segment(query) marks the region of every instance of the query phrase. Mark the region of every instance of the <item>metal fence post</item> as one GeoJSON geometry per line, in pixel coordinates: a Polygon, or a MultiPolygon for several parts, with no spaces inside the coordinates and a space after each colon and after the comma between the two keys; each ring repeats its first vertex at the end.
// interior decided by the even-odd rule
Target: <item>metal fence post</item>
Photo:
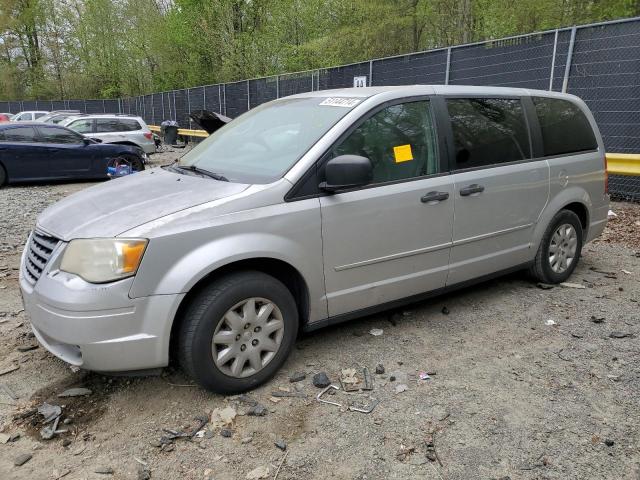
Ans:
{"type": "Polygon", "coordinates": [[[219,113],[222,114],[222,92],[222,88],[220,84],[218,84],[219,89],[218,87],[219,99],[218,97],[219,103],[219,113]]]}
{"type": "Polygon", "coordinates": [[[161,97],[162,115],[161,122],[162,122],[166,119],[165,115],[164,102],[164,94],[165,93],[161,92],[161,97]]]}
{"type": "Polygon", "coordinates": [[[176,92],[174,89],[173,94],[173,105],[174,121],[178,122],[177,121],[177,117],[176,100],[176,92]]]}
{"type": "Polygon", "coordinates": [[[556,58],[557,47],[559,32],[557,28],[555,31],[554,39],[554,43],[552,57],[550,76],[549,85],[549,91],[553,91],[554,75],[555,68],[556,58]]]}
{"type": "Polygon", "coordinates": [[[202,109],[205,110],[206,110],[206,87],[204,86],[202,87],[203,91],[203,102],[202,109]]]}
{"type": "Polygon", "coordinates": [[[224,115],[227,116],[227,112],[226,97],[226,84],[227,83],[223,84],[223,88],[224,106],[224,115]]]}
{"type": "Polygon", "coordinates": [[[280,98],[279,93],[279,75],[276,75],[276,98],[280,98]]]}
{"type": "Polygon", "coordinates": [[[250,98],[250,81],[248,80],[246,81],[247,91],[247,110],[249,110],[251,109],[250,98]]]}
{"type": "Polygon", "coordinates": [[[570,42],[568,48],[567,58],[565,68],[563,83],[562,88],[562,92],[565,93],[567,92],[569,78],[574,48],[575,43],[576,31],[576,27],[572,27],[571,32],[570,42]]]}
{"type": "Polygon", "coordinates": [[[190,90],[188,87],[187,92],[187,107],[189,119],[189,125],[190,129],[192,125],[192,121],[190,116],[191,112],[190,95],[190,90]]]}
{"type": "Polygon", "coordinates": [[[374,84],[372,82],[373,80],[373,60],[370,60],[369,63],[369,85],[370,87],[374,84]]]}
{"type": "Polygon", "coordinates": [[[151,120],[152,124],[155,124],[155,110],[154,99],[154,95],[152,92],[151,97],[151,120]]]}
{"type": "Polygon", "coordinates": [[[447,50],[446,70],[445,73],[445,85],[449,85],[450,72],[451,54],[451,47],[448,47],[447,50]]]}

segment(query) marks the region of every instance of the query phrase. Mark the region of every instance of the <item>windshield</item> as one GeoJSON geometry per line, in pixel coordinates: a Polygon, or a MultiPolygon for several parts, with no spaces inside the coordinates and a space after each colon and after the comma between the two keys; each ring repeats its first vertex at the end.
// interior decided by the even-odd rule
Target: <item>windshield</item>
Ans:
{"type": "Polygon", "coordinates": [[[283,176],[337,121],[343,117],[359,102],[355,99],[337,99],[313,97],[309,98],[284,99],[260,106],[244,114],[218,130],[181,158],[179,165],[186,167],[193,166],[225,177],[231,181],[243,183],[270,183],[283,176]]]}

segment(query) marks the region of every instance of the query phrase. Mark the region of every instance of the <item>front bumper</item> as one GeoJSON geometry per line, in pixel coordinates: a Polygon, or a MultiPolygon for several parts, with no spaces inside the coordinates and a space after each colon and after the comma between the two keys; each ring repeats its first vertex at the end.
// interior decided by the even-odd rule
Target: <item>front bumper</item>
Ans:
{"type": "Polygon", "coordinates": [[[62,244],[57,247],[38,281],[32,286],[24,276],[24,257],[20,273],[20,283],[25,309],[37,339],[49,351],[67,363],[89,370],[110,372],[140,370],[167,366],[169,357],[169,340],[172,322],[183,294],[151,296],[131,299],[128,295],[133,278],[107,284],[90,284],[76,276],[55,269],[57,258],[63,248],[62,244]]]}

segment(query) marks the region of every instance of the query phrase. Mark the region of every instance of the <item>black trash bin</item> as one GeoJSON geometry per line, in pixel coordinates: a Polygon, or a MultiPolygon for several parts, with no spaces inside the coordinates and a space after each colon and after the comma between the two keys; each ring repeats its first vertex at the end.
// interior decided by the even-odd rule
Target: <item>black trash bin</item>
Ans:
{"type": "Polygon", "coordinates": [[[166,120],[161,123],[161,131],[164,143],[168,145],[174,145],[177,143],[178,131],[178,125],[176,121],[166,120]]]}

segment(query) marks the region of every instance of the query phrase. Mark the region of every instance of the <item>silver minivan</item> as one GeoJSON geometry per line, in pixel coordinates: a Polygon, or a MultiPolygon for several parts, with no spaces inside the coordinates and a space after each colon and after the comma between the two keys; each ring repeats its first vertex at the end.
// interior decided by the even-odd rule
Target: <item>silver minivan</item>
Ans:
{"type": "Polygon", "coordinates": [[[284,98],[259,106],[227,124],[172,165],[149,170],[87,189],[50,206],[39,218],[23,253],[20,280],[24,301],[36,337],[49,351],[70,364],[96,371],[133,371],[167,366],[173,358],[205,389],[225,393],[248,390],[268,380],[284,363],[299,333],[412,302],[514,270],[528,269],[536,280],[553,284],[566,281],[576,267],[583,246],[604,231],[608,209],[607,178],[603,144],[592,114],[577,96],[522,89],[455,86],[409,86],[316,91],[284,98]]]}

